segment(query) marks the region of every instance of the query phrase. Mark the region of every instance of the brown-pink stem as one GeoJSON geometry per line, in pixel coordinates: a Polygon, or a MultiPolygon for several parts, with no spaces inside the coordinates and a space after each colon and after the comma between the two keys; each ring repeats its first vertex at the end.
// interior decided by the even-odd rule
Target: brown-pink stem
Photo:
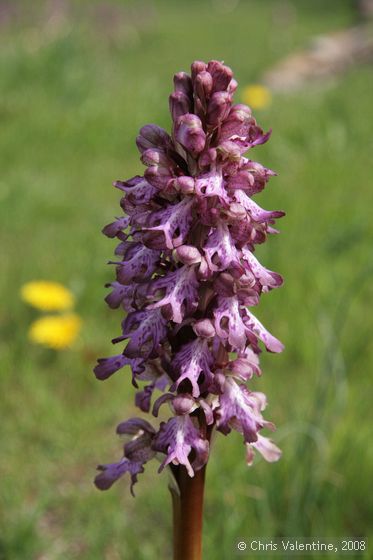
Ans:
{"type": "MultiPolygon", "coordinates": [[[[190,477],[185,467],[181,465],[176,466],[172,465],[172,470],[178,487],[170,487],[172,497],[173,513],[173,535],[174,539],[173,546],[173,556],[174,560],[201,560],[202,556],[202,540],[203,518],[204,498],[205,476],[207,463],[203,468],[195,472],[194,477],[190,477]]],[[[205,420],[204,415],[200,409],[195,415],[199,418],[200,428],[209,442],[212,434],[212,426],[207,426],[205,420]]]]}
{"type": "Polygon", "coordinates": [[[173,508],[174,544],[174,560],[201,560],[202,556],[202,536],[205,472],[206,468],[205,466],[194,474],[194,478],[190,477],[184,465],[177,468],[177,480],[179,492],[175,489],[171,489],[173,508]]]}

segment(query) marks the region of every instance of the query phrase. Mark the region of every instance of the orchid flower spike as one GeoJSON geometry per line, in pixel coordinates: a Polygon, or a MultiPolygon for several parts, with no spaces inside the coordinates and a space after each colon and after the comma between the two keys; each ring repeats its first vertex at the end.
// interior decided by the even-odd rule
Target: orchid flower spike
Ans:
{"type": "Polygon", "coordinates": [[[261,323],[252,312],[262,294],[280,286],[283,280],[279,274],[266,269],[255,257],[255,247],[276,231],[272,224],[285,213],[263,209],[252,199],[275,173],[243,155],[267,141],[271,133],[264,133],[247,106],[233,103],[233,95],[237,85],[231,69],[219,61],[197,61],[192,64],[190,75],[181,71],[174,76],[174,90],[169,99],[172,122],[171,135],[155,124],[143,126],[136,141],[145,169],[144,175],[113,183],[123,193],[120,204],[124,214],[103,229],[106,236],[120,240],[116,250],[116,278],[106,299],[111,308],[122,308],[125,313],[120,334],[113,342],[126,344],[117,355],[99,360],[94,372],[98,379],[106,379],[125,366],[131,366],[133,384],[137,389],[135,404],[149,419],[133,418],[120,423],[116,431],[127,436],[119,462],[101,465],[95,483],[99,489],[106,490],[125,473],[129,473],[132,487],[148,461],[156,457],[161,459],[160,471],[168,465],[175,472],[184,466],[190,478],[208,462],[211,432],[215,429],[225,435],[235,430],[242,434],[248,464],[252,463],[254,450],[259,451],[267,461],[276,461],[282,453],[272,441],[261,434],[262,429],[274,430],[274,425],[262,418],[267,399],[264,394],[250,391],[247,384],[254,375],[260,375],[259,356],[262,344],[269,352],[282,352],[283,346],[261,323]],[[159,423],[155,420],[166,403],[170,416],[159,423]]]}

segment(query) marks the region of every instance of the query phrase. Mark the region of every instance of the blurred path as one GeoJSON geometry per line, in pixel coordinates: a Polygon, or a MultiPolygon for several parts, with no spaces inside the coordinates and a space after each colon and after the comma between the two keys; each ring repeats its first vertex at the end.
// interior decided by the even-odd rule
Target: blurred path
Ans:
{"type": "Polygon", "coordinates": [[[357,4],[358,14],[363,23],[348,29],[316,37],[312,40],[311,44],[306,50],[292,54],[278,63],[264,74],[262,82],[274,91],[292,91],[306,87],[311,83],[322,82],[346,71],[351,67],[357,64],[373,62],[373,0],[360,0],[357,4]]]}

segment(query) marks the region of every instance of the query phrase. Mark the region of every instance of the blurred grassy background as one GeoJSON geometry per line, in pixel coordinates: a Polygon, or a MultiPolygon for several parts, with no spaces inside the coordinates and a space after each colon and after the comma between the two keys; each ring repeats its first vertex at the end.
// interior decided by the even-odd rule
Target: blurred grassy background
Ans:
{"type": "MultiPolygon", "coordinates": [[[[222,59],[233,68],[241,87],[259,80],[262,71],[293,50],[304,46],[313,35],[350,26],[356,20],[352,2],[345,0],[272,0],[171,2],[166,0],[53,2],[0,1],[0,122],[0,225],[2,232],[1,312],[1,481],[0,558],[8,560],[88,559],[93,560],[169,558],[171,518],[166,474],[155,479],[156,465],[150,465],[140,479],[135,500],[130,496],[126,479],[106,493],[99,493],[92,485],[96,464],[120,458],[121,446],[114,433],[115,425],[135,412],[129,375],[122,371],[105,383],[97,382],[91,372],[95,359],[113,352],[109,340],[119,332],[120,315],[106,309],[103,284],[113,278],[113,270],[105,266],[114,246],[99,232],[119,211],[119,196],[110,182],[142,172],[134,140],[140,126],[151,121],[169,128],[167,93],[171,92],[173,72],[187,70],[192,59],[222,59]],[[26,331],[36,314],[20,301],[19,286],[32,279],[56,280],[67,284],[76,294],[85,329],[75,349],[57,354],[29,344],[26,331]]],[[[266,416],[279,426],[274,438],[283,449],[283,459],[272,466],[258,460],[252,469],[246,468],[241,438],[217,436],[208,471],[204,544],[205,558],[223,560],[234,557],[234,545],[241,536],[368,536],[373,520],[371,493],[373,449],[370,445],[372,344],[369,336],[372,326],[372,185],[368,172],[371,161],[372,71],[361,65],[328,86],[274,97],[271,107],[255,114],[263,127],[275,129],[269,145],[256,149],[252,156],[280,173],[257,200],[265,207],[286,209],[287,216],[279,225],[282,233],[257,252],[265,265],[285,275],[285,287],[264,297],[257,315],[287,346],[281,356],[263,355],[263,376],[253,386],[267,393],[270,405],[266,416]]]]}

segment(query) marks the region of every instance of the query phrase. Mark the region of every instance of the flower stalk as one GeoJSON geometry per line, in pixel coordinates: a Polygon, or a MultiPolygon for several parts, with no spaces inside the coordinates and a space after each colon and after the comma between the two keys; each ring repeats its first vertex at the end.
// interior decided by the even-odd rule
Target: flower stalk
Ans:
{"type": "Polygon", "coordinates": [[[111,309],[121,307],[126,313],[120,334],[113,343],[127,343],[120,353],[98,361],[95,371],[97,379],[104,380],[125,366],[131,366],[133,384],[136,388],[135,405],[145,414],[163,418],[159,424],[138,416],[122,422],[117,428],[117,433],[124,436],[123,457],[117,462],[100,466],[94,484],[104,491],[127,472],[131,478],[131,491],[146,463],[155,457],[161,461],[160,472],[166,467],[172,470],[177,488],[172,490],[175,528],[175,558],[193,560],[201,557],[201,544],[204,479],[210,451],[210,435],[214,429],[227,436],[233,429],[243,435],[248,465],[252,464],[255,449],[269,461],[279,460],[280,451],[272,441],[260,433],[265,428],[273,430],[275,426],[262,417],[267,400],[263,393],[250,391],[248,384],[254,375],[260,375],[259,357],[263,346],[269,352],[282,352],[282,343],[268,332],[251,310],[259,304],[261,295],[282,285],[282,276],[265,268],[254,255],[256,247],[278,231],[272,226],[284,212],[263,210],[253,199],[275,173],[243,155],[268,140],[271,134],[260,129],[248,106],[232,103],[237,84],[231,69],[218,61],[192,63],[191,75],[181,72],[174,76],[174,90],[169,100],[172,123],[171,135],[156,125],[146,125],[141,129],[136,141],[145,169],[144,175],[113,184],[123,193],[120,206],[125,214],[103,229],[106,236],[120,240],[115,251],[116,279],[106,300],[111,309]],[[169,414],[165,415],[164,404],[168,404],[169,414]]]}
{"type": "Polygon", "coordinates": [[[184,466],[175,467],[178,469],[177,480],[178,489],[170,488],[172,498],[173,512],[173,538],[174,560],[201,560],[202,556],[202,539],[203,517],[204,495],[206,465],[196,473],[192,479],[184,466]]]}

